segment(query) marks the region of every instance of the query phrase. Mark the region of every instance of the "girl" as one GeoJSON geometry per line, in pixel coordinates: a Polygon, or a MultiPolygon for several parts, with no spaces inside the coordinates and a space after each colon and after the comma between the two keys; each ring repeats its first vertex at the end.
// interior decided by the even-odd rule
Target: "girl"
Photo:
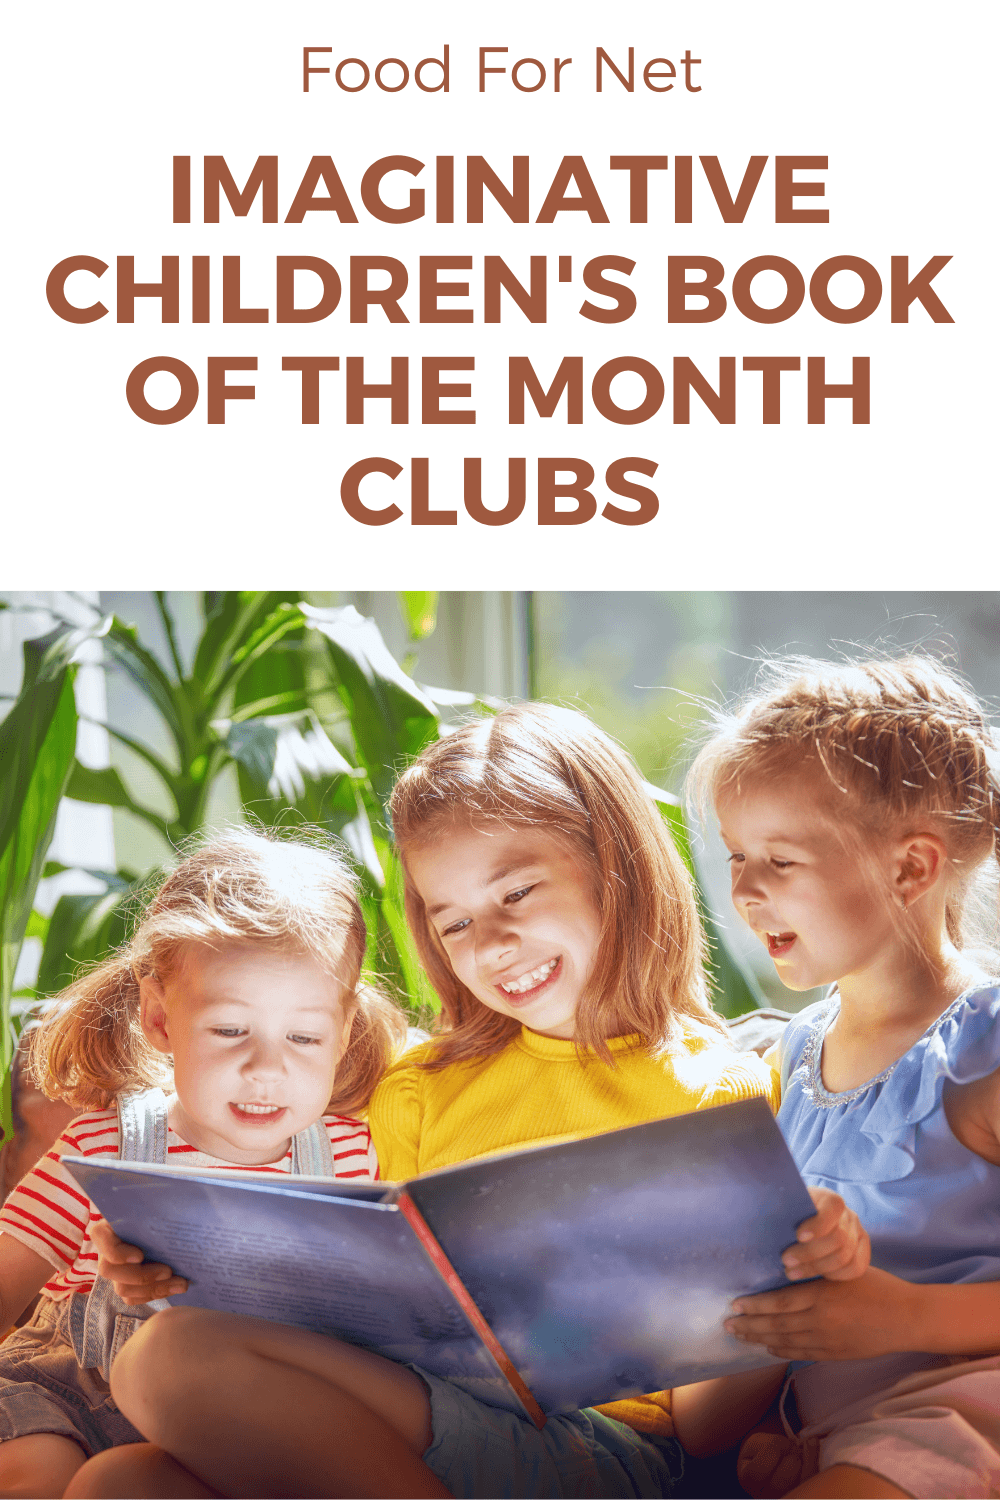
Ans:
{"type": "MultiPolygon", "coordinates": [[[[62,1155],[123,1155],[192,1166],[289,1172],[302,1169],[336,1177],[375,1178],[377,1164],[368,1129],[347,1113],[365,1103],[406,1024],[388,1000],[357,985],[367,938],[349,871],[329,849],[237,831],[207,843],[183,860],[142,914],[130,943],[69,986],[32,1035],[31,1068],[43,1091],[85,1110],[12,1193],[0,1212],[0,1327],[9,1328],[41,1289],[34,1317],[0,1345],[0,1495],[57,1496],[89,1455],[141,1436],[114,1405],[105,1376],[113,1353],[139,1322],[95,1275],[97,1258],[89,1230],[99,1216],[61,1162],[62,1155]],[[174,1091],[168,1105],[156,1085],[171,1086],[174,1091]],[[144,1139],[160,1143],[158,1150],[135,1149],[144,1139]]],[[[159,1294],[176,1289],[164,1278],[159,1294]]]]}
{"type": "MultiPolygon", "coordinates": [[[[1000,1154],[1000,986],[962,945],[967,897],[1000,845],[1000,791],[996,742],[977,700],[946,669],[925,658],[838,665],[797,661],[773,670],[778,681],[722,722],[693,767],[696,785],[711,792],[729,851],[735,908],[767,947],[783,982],[797,991],[836,983],[836,993],[792,1018],[779,1048],[783,1096],[778,1120],[806,1182],[835,1188],[857,1212],[873,1240],[872,1267],[853,1282],[824,1282],[741,1300],[731,1329],[780,1356],[819,1362],[793,1369],[797,1443],[757,1435],[745,1445],[741,1477],[754,1495],[982,1496],[1000,1494],[1000,1154]]],[[[678,1432],[696,1452],[727,1445],[752,1411],[750,1376],[674,1393],[678,1432]]],[[[758,1378],[758,1411],[774,1390],[758,1378]]]]}
{"type": "MultiPolygon", "coordinates": [[[[600,1131],[771,1091],[771,1075],[756,1058],[737,1057],[705,994],[701,939],[692,883],[631,760],[581,714],[529,704],[460,728],[424,751],[395,787],[390,812],[405,868],[407,913],[420,955],[442,999],[441,1033],[390,1071],[371,1102],[371,1128],[387,1175],[397,1178],[511,1147],[600,1131]]],[[[81,1477],[74,1494],[509,1495],[661,1495],[670,1493],[678,1465],[665,1394],[551,1418],[541,1433],[524,1420],[475,1401],[447,1382],[321,1337],[224,1315],[174,1308],[146,1325],[114,1365],[113,1391],[133,1422],[183,1466],[164,1456],[143,1473],[113,1454],[81,1477]]],[[[840,1201],[807,1250],[836,1266],[856,1252],[836,1230],[840,1201]]]]}

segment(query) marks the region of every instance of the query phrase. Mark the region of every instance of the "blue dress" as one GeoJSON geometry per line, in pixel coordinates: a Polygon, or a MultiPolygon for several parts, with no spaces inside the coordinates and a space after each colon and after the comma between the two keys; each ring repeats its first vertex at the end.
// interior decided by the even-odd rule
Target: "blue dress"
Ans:
{"type": "Polygon", "coordinates": [[[1000,982],[970,990],[958,998],[898,1061],[862,1086],[833,1095],[824,1088],[820,1074],[823,1039],[840,1006],[836,995],[805,1009],[787,1025],[781,1046],[782,1100],[777,1120],[805,1183],[836,1190],[858,1215],[871,1237],[873,1265],[913,1283],[952,1283],[1000,1280],[1000,1169],[960,1143],[949,1128],[942,1101],[946,1089],[980,1079],[1000,1068],[1000,982]]]}
{"type": "MultiPolygon", "coordinates": [[[[781,1047],[783,1098],[777,1121],[806,1183],[835,1190],[858,1215],[871,1237],[873,1265],[916,1284],[1000,1281],[1000,1169],[960,1143],[950,1129],[942,1102],[947,1089],[983,1078],[1000,1068],[1000,984],[992,983],[960,995],[898,1061],[859,1087],[832,1095],[821,1083],[823,1037],[840,1009],[836,994],[804,1010],[787,1025],[781,1047]]],[[[1000,1406],[1000,1359],[931,1354],[917,1350],[864,1359],[791,1364],[789,1380],[796,1408],[782,1410],[788,1436],[798,1433],[801,1453],[818,1450],[820,1470],[841,1462],[873,1470],[913,1496],[1000,1495],[996,1414],[1000,1406]]]]}

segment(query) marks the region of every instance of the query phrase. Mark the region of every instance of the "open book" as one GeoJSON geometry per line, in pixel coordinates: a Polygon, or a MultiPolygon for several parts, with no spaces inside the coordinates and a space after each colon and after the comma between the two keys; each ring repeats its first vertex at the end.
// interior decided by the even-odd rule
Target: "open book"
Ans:
{"type": "Polygon", "coordinates": [[[190,1290],[172,1302],[252,1315],[332,1334],[446,1378],[489,1403],[521,1411],[541,1426],[545,1412],[582,1407],[773,1362],[762,1348],[742,1345],[721,1328],[732,1298],[787,1284],[779,1257],[814,1208],[766,1102],[757,1098],[576,1140],[484,1158],[423,1175],[403,1184],[348,1184],[313,1178],[208,1172],[66,1157],[63,1161],[121,1237],[190,1280],[190,1290]]]}

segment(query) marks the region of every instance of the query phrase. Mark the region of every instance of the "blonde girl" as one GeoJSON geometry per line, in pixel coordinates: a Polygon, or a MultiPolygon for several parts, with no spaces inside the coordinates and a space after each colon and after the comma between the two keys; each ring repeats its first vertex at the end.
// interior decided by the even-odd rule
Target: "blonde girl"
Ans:
{"type": "MultiPolygon", "coordinates": [[[[98,1256],[90,1230],[100,1217],[61,1162],[64,1155],[125,1156],[197,1168],[216,1167],[283,1173],[302,1169],[337,1177],[372,1178],[379,1174],[368,1128],[351,1113],[364,1105],[406,1026],[391,1002],[358,984],[366,937],[352,876],[327,846],[239,831],[210,840],[183,859],[141,915],[130,942],[66,989],[31,1036],[30,1067],[40,1088],[82,1110],[0,1210],[0,1326],[8,1328],[41,1291],[31,1322],[0,1344],[0,1495],[58,1495],[90,1454],[141,1438],[113,1402],[106,1379],[111,1356],[152,1308],[128,1309],[96,1274],[98,1256]]],[[[159,1297],[177,1288],[165,1268],[153,1268],[159,1297]]]]}
{"type": "MultiPolygon", "coordinates": [[[[791,1383],[798,1414],[785,1401],[785,1439],[759,1434],[745,1444],[741,1478],[754,1495],[983,1497],[1000,1493],[1000,1069],[1000,992],[995,959],[977,957],[965,943],[969,905],[1000,850],[1000,793],[996,739],[975,696],[950,672],[926,657],[839,665],[797,660],[769,668],[770,681],[721,722],[694,766],[695,783],[713,799],[730,857],[735,908],[766,946],[784,983],[796,991],[836,985],[836,992],[793,1017],[780,1044],[781,1128],[806,1182],[835,1189],[857,1213],[872,1239],[872,1266],[855,1280],[817,1283],[741,1301],[732,1331],[798,1363],[791,1383]]],[[[678,1430],[687,1445],[703,1453],[733,1440],[752,1407],[748,1378],[675,1392],[678,1430]]],[[[757,1392],[759,1407],[771,1395],[766,1379],[757,1392]]]]}
{"type": "MultiPolygon", "coordinates": [[[[604,1130],[772,1091],[772,1075],[754,1058],[738,1058],[708,1001],[702,967],[702,941],[692,884],[631,759],[580,713],[526,704],[464,726],[427,749],[400,779],[391,801],[392,822],[405,865],[407,913],[423,961],[442,999],[440,1033],[393,1068],[373,1098],[370,1121],[385,1173],[396,1178],[510,1147],[604,1130]]],[[[82,1472],[72,1494],[227,1495],[657,1495],[670,1494],[679,1464],[669,1423],[669,1393],[550,1418],[543,1430],[472,1399],[447,1382],[326,1338],[180,1307],[156,1318],[134,1339],[114,1366],[113,1389],[131,1418],[166,1454],[106,1455],[82,1472]]],[[[840,1200],[807,1251],[838,1266],[856,1254],[856,1234],[839,1229],[840,1200]]]]}

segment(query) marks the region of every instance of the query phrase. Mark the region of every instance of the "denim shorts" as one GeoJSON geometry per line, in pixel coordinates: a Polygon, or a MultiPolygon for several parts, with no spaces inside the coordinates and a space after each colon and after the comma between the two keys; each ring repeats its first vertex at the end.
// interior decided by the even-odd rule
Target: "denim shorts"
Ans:
{"type": "Polygon", "coordinates": [[[684,1469],[681,1447],[671,1437],[654,1440],[592,1409],[551,1415],[541,1431],[523,1417],[484,1404],[447,1382],[413,1365],[430,1391],[433,1439],[422,1459],[457,1500],[478,1500],[482,1497],[502,1497],[506,1500],[546,1500],[550,1497],[600,1497],[604,1500],[670,1496],[684,1469]]]}
{"type": "Polygon", "coordinates": [[[57,1302],[43,1296],[30,1323],[12,1332],[0,1345],[0,1442],[31,1434],[49,1433],[67,1437],[79,1444],[88,1457],[115,1445],[145,1441],[142,1435],[121,1415],[99,1370],[80,1368],[67,1332],[69,1299],[57,1302]]]}

